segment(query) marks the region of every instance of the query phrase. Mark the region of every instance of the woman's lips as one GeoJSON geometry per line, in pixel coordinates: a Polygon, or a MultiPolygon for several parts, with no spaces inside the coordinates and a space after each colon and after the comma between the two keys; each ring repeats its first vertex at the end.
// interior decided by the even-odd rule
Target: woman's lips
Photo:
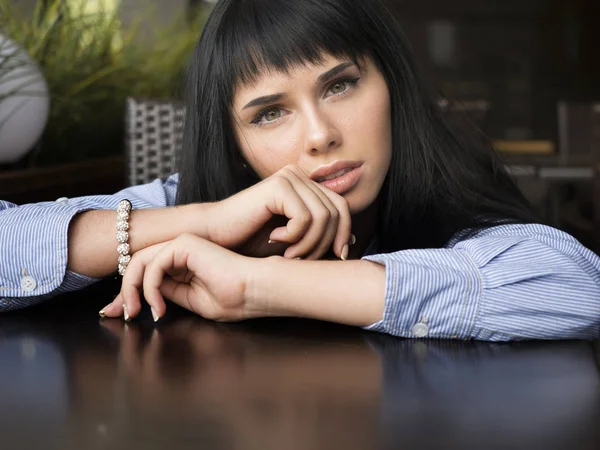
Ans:
{"type": "Polygon", "coordinates": [[[348,172],[344,174],[333,179],[320,182],[321,185],[335,192],[340,195],[344,194],[354,187],[358,182],[362,174],[363,166],[361,166],[354,168],[348,172]]]}

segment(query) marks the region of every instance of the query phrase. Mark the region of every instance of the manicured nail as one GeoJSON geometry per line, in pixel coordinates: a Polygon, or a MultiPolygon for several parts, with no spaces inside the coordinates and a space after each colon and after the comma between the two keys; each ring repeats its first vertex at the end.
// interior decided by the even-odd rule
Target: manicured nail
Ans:
{"type": "Polygon", "coordinates": [[[152,307],[151,308],[152,315],[155,323],[156,322],[160,319],[159,318],[158,315],[152,307]]]}
{"type": "Polygon", "coordinates": [[[101,318],[105,318],[106,317],[105,312],[105,311],[108,307],[109,306],[111,305],[109,304],[99,311],[99,315],[101,318]]]}
{"type": "Polygon", "coordinates": [[[348,258],[349,248],[348,244],[345,244],[342,251],[341,255],[341,259],[345,261],[348,258]]]}
{"type": "Polygon", "coordinates": [[[125,321],[130,321],[130,317],[127,309],[127,305],[125,303],[122,305],[124,312],[124,317],[125,321]]]}
{"type": "Polygon", "coordinates": [[[350,246],[355,245],[356,241],[356,236],[353,234],[351,234],[350,243],[348,244],[352,245],[350,246]]]}

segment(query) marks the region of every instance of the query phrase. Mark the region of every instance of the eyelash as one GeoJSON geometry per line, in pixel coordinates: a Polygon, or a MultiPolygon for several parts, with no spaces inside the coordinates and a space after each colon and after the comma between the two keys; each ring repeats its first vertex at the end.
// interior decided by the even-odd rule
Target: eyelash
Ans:
{"type": "MultiPolygon", "coordinates": [[[[354,87],[355,87],[360,79],[360,77],[350,77],[346,78],[343,78],[335,81],[330,84],[328,91],[336,84],[346,83],[350,86],[345,90],[338,94],[332,94],[335,96],[340,97],[345,95],[354,87]]],[[[251,122],[253,124],[257,126],[263,126],[271,124],[280,119],[277,119],[274,121],[264,123],[260,123],[261,119],[265,117],[268,112],[275,110],[279,108],[276,104],[260,111],[251,122]]]]}

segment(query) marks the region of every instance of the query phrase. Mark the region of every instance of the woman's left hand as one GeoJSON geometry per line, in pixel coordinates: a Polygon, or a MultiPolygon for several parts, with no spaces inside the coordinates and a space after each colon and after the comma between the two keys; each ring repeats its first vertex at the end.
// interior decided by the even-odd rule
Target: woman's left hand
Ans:
{"type": "Polygon", "coordinates": [[[235,253],[209,241],[191,234],[183,234],[174,240],[148,247],[135,253],[132,257],[123,277],[121,291],[114,301],[101,311],[101,316],[110,317],[119,317],[124,314],[126,320],[136,317],[141,309],[141,291],[151,307],[155,321],[164,315],[166,310],[165,298],[205,318],[220,321],[237,321],[264,315],[264,311],[254,305],[246,304],[246,289],[253,259],[235,253]]]}

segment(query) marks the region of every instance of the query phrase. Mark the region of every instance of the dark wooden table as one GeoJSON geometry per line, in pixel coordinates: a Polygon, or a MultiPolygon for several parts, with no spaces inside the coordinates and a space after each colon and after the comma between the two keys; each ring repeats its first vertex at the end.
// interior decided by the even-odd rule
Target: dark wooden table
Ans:
{"type": "Polygon", "coordinates": [[[0,447],[4,449],[241,449],[245,450],[348,449],[504,449],[600,449],[600,375],[597,349],[589,342],[530,342],[514,344],[403,340],[336,325],[300,320],[260,320],[239,324],[220,324],[209,322],[171,306],[167,317],[155,327],[146,309],[140,319],[126,325],[121,320],[100,320],[96,313],[119,290],[115,280],[108,280],[82,292],[68,294],[31,309],[0,315],[0,447]]]}

